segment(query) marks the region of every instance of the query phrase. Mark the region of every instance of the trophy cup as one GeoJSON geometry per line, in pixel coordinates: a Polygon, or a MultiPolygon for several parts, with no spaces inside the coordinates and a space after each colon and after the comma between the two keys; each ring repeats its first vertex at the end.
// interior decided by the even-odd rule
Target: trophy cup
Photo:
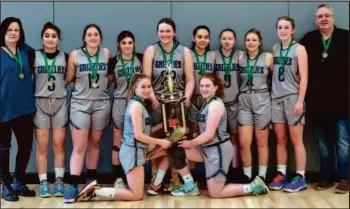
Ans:
{"type": "MultiPolygon", "coordinates": [[[[165,80],[165,84],[164,89],[157,93],[158,99],[161,105],[162,117],[163,121],[164,131],[169,140],[170,140],[174,143],[178,141],[183,139],[187,139],[186,135],[188,132],[186,125],[185,114],[185,109],[184,102],[186,98],[184,96],[184,92],[177,90],[176,89],[172,76],[172,67],[170,63],[167,63],[166,70],[167,71],[165,80]],[[175,110],[177,106],[180,106],[180,118],[176,118],[175,110]]],[[[171,191],[176,188],[178,188],[181,184],[178,174],[177,170],[171,167],[171,177],[169,186],[163,190],[167,191],[171,191]]],[[[152,178],[154,178],[156,174],[157,170],[157,165],[152,165],[152,178]]],[[[154,154],[159,147],[154,148],[147,153],[148,158],[154,154]]]]}

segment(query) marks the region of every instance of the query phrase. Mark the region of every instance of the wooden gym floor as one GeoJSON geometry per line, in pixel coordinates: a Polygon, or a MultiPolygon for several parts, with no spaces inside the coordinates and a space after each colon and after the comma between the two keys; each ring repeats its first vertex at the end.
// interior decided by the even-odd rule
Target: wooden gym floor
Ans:
{"type": "MultiPolygon", "coordinates": [[[[53,197],[44,199],[38,196],[39,186],[38,184],[32,184],[28,187],[37,191],[37,196],[33,198],[20,197],[20,201],[16,202],[8,202],[2,199],[1,200],[1,208],[349,208],[349,194],[334,194],[334,188],[322,191],[317,191],[313,189],[313,185],[310,183],[307,190],[297,193],[287,193],[280,191],[271,191],[268,195],[256,196],[246,196],[222,199],[212,199],[208,197],[207,191],[202,190],[200,196],[174,197],[166,194],[154,197],[145,195],[144,200],[132,202],[122,201],[108,201],[82,202],[71,204],[64,204],[62,198],[53,197]]],[[[84,185],[79,185],[80,189],[84,185]]]]}

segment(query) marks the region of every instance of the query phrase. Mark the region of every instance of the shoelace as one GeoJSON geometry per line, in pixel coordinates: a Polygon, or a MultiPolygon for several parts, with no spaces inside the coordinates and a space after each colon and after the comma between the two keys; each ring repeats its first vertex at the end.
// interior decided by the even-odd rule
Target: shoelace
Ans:
{"type": "Polygon", "coordinates": [[[41,186],[43,190],[47,191],[49,188],[49,183],[46,181],[45,181],[41,183],[41,186]]]}
{"type": "Polygon", "coordinates": [[[183,184],[177,191],[189,192],[193,190],[193,187],[189,187],[191,186],[188,184],[183,184]]]}
{"type": "Polygon", "coordinates": [[[291,182],[292,184],[296,184],[299,180],[300,177],[297,176],[293,178],[291,182]]]}
{"type": "Polygon", "coordinates": [[[63,189],[64,188],[64,184],[62,179],[61,178],[57,178],[55,182],[55,186],[59,189],[63,189]]]}

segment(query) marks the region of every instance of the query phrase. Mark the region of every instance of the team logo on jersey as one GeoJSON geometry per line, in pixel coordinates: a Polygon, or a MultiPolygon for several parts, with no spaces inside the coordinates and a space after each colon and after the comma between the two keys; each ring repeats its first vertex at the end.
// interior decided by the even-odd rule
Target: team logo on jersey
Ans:
{"type": "MultiPolygon", "coordinates": [[[[53,69],[53,72],[51,73],[56,74],[63,74],[61,75],[65,74],[65,72],[66,66],[57,66],[55,65],[53,69]]],[[[37,74],[46,74],[47,72],[47,70],[44,65],[42,66],[37,66],[37,74]]]]}

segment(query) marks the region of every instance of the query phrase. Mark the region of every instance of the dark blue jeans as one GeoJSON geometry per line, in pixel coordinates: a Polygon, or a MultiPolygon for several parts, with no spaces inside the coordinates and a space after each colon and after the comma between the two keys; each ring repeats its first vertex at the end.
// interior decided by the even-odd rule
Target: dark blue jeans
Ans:
{"type": "Polygon", "coordinates": [[[321,122],[315,122],[314,124],[315,138],[318,140],[320,156],[321,172],[321,176],[323,180],[328,180],[335,181],[337,176],[341,179],[349,179],[349,118],[343,118],[339,118],[332,120],[321,122]]]}

